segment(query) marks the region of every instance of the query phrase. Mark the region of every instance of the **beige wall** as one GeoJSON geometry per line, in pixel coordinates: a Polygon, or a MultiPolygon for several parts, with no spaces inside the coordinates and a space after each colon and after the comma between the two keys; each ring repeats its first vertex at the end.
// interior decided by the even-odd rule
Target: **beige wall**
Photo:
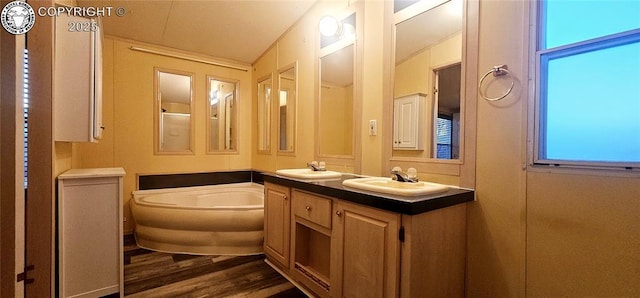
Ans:
{"type": "Polygon", "coordinates": [[[481,100],[478,105],[476,189],[477,201],[470,205],[468,231],[467,294],[472,297],[521,297],[525,295],[533,297],[567,296],[578,297],[627,296],[640,296],[640,225],[637,219],[640,212],[640,181],[639,177],[620,177],[601,171],[522,170],[526,162],[528,117],[531,98],[528,97],[528,35],[529,3],[525,1],[481,1],[480,30],[479,75],[482,75],[494,65],[507,64],[517,82],[512,94],[500,102],[492,103],[481,100]]]}
{"type": "MultiPolygon", "coordinates": [[[[490,103],[478,97],[477,118],[476,200],[468,209],[468,232],[467,291],[470,296],[520,297],[525,295],[526,195],[526,173],[523,169],[526,159],[526,126],[525,109],[527,101],[526,88],[520,85],[513,95],[500,102],[490,103]]],[[[507,64],[515,77],[520,78],[526,83],[526,72],[523,68],[526,64],[525,32],[527,19],[523,9],[527,2],[509,1],[482,1],[480,6],[479,73],[485,72],[495,64],[507,64]]]]}
{"type": "Polygon", "coordinates": [[[362,145],[361,157],[362,163],[361,174],[366,175],[372,175],[376,176],[381,175],[387,176],[388,172],[383,170],[382,166],[383,152],[383,102],[384,98],[383,94],[384,82],[384,54],[383,39],[385,31],[385,24],[379,20],[384,20],[385,1],[364,1],[364,37],[358,41],[364,46],[356,55],[362,55],[362,75],[356,74],[356,82],[361,82],[362,86],[362,114],[361,118],[362,124],[360,130],[362,145]],[[369,136],[368,128],[369,119],[378,121],[378,136],[369,136]],[[361,81],[357,79],[361,77],[361,81]]]}
{"type": "MultiPolygon", "coordinates": [[[[636,216],[640,213],[640,179],[636,177],[619,177],[596,172],[555,171],[527,169],[528,120],[530,101],[528,94],[528,35],[529,3],[525,1],[481,1],[480,6],[480,24],[478,77],[495,65],[506,63],[517,82],[513,93],[501,101],[491,103],[480,99],[477,103],[477,127],[468,128],[477,132],[475,183],[476,199],[468,208],[467,274],[466,292],[469,297],[626,296],[640,295],[640,226],[636,216]]],[[[253,64],[253,74],[235,71],[129,51],[127,42],[105,39],[105,131],[103,140],[96,144],[74,144],[72,152],[66,144],[56,144],[56,153],[61,165],[66,164],[71,155],[74,167],[123,166],[128,173],[125,179],[126,201],[135,186],[135,173],[193,172],[249,168],[264,170],[301,166],[314,158],[316,81],[316,21],[330,8],[340,9],[346,7],[346,1],[319,3],[253,64]],[[196,72],[196,106],[196,137],[195,156],[153,156],[152,104],[153,65],[196,72]],[[272,126],[271,154],[258,154],[255,143],[257,127],[254,114],[256,101],[255,87],[258,79],[273,73],[273,86],[277,90],[277,69],[298,62],[298,95],[296,153],[290,156],[277,154],[276,125],[272,126]],[[239,155],[213,156],[204,154],[204,77],[206,73],[240,80],[239,114],[241,135],[239,155]]],[[[362,96],[361,123],[368,124],[369,119],[377,119],[381,126],[383,110],[384,63],[389,62],[383,42],[384,5],[383,1],[364,1],[364,37],[358,40],[363,46],[361,79],[362,96]]],[[[383,131],[379,125],[378,136],[369,136],[366,124],[357,132],[361,138],[362,174],[383,175],[383,131]]],[[[475,89],[478,83],[470,81],[467,87],[475,89]]]]}
{"type": "MultiPolygon", "coordinates": [[[[136,189],[136,174],[203,172],[236,169],[251,169],[251,163],[251,72],[236,70],[130,50],[131,42],[105,37],[103,52],[103,118],[105,129],[102,140],[98,143],[79,143],[73,145],[73,168],[102,167],[123,167],[127,174],[124,179],[125,217],[130,218],[128,203],[132,191],[136,189]],[[194,73],[194,91],[193,106],[195,121],[195,147],[192,155],[154,155],[153,140],[154,67],[190,72],[194,73]],[[206,154],[206,110],[208,106],[206,98],[206,75],[239,81],[238,100],[238,154],[206,154]]],[[[130,231],[132,226],[129,220],[125,225],[125,231],[130,231]]],[[[148,45],[141,45],[145,47],[154,48],[148,45]]]]}

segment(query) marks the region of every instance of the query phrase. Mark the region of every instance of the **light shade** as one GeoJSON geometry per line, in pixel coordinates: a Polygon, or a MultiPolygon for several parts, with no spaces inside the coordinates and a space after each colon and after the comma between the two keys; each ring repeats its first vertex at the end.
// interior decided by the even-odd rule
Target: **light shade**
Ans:
{"type": "Polygon", "coordinates": [[[319,25],[320,33],[324,36],[329,37],[333,36],[337,36],[340,34],[341,28],[341,24],[339,20],[333,16],[325,16],[320,19],[319,25]]]}

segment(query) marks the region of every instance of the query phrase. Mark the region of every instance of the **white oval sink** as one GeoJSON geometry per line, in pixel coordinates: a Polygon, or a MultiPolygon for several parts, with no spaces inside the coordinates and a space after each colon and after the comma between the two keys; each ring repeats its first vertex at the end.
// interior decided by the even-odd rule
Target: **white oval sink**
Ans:
{"type": "Polygon", "coordinates": [[[342,185],[349,187],[375,192],[401,196],[418,196],[439,193],[447,191],[449,187],[445,185],[428,182],[417,182],[413,183],[409,182],[399,182],[386,177],[366,177],[362,178],[348,179],[343,181],[342,185]]]}
{"type": "Polygon", "coordinates": [[[342,176],[342,173],[333,171],[314,171],[308,168],[301,168],[299,169],[281,169],[276,171],[276,174],[287,177],[302,179],[323,179],[338,178],[342,176]]]}

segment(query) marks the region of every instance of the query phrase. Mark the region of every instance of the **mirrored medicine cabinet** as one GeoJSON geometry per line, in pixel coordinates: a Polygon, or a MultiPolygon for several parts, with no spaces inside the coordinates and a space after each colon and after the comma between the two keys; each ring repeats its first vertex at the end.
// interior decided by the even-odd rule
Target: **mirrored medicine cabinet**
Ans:
{"type": "Polygon", "coordinates": [[[237,143],[237,102],[238,82],[235,80],[207,76],[207,98],[206,103],[207,119],[207,153],[211,154],[238,153],[237,143]]]}
{"type": "Polygon", "coordinates": [[[278,131],[278,154],[295,154],[296,115],[297,95],[297,68],[295,62],[294,64],[286,66],[279,70],[278,75],[278,106],[277,111],[278,131]]]}
{"type": "Polygon", "coordinates": [[[461,129],[463,118],[461,84],[463,57],[463,0],[444,0],[396,1],[394,3],[394,27],[395,45],[393,58],[394,62],[393,96],[394,100],[393,133],[393,157],[446,160],[460,160],[461,129]],[[415,113],[408,113],[406,106],[416,110],[417,116],[406,117],[415,113]],[[416,103],[406,104],[408,98],[416,98],[416,103]],[[419,132],[415,137],[406,132],[419,132]],[[402,146],[405,144],[414,144],[411,146],[402,146]]]}
{"type": "Polygon", "coordinates": [[[193,96],[193,89],[194,73],[158,68],[154,68],[154,87],[154,154],[193,154],[194,141],[193,96]]]}

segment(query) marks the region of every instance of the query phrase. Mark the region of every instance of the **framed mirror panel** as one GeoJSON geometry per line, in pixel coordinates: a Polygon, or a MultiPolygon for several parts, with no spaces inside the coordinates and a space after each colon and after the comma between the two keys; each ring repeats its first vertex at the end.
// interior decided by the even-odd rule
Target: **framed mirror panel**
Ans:
{"type": "Polygon", "coordinates": [[[291,154],[295,153],[296,114],[297,96],[297,75],[296,64],[292,64],[281,69],[278,74],[278,105],[277,110],[278,128],[277,132],[278,136],[278,153],[287,153],[291,154]]]}
{"type": "Polygon", "coordinates": [[[237,102],[238,82],[234,80],[207,76],[207,98],[206,102],[207,108],[207,153],[211,154],[238,153],[237,142],[237,136],[238,132],[237,125],[237,102]]]}
{"type": "MultiPolygon", "coordinates": [[[[414,95],[424,95],[424,100],[417,102],[417,108],[421,113],[412,124],[423,126],[411,129],[422,132],[417,141],[421,143],[409,150],[393,150],[393,156],[424,159],[445,160],[456,160],[460,159],[461,128],[463,100],[461,92],[463,40],[462,34],[463,18],[463,0],[423,0],[410,3],[403,1],[394,2],[395,43],[394,54],[394,80],[393,95],[395,99],[405,98],[414,95]]],[[[403,122],[407,128],[410,123],[403,122]]]]}
{"type": "Polygon", "coordinates": [[[320,80],[318,124],[318,156],[352,157],[354,153],[354,65],[355,45],[351,44],[328,54],[320,58],[320,80]]]}
{"type": "Polygon", "coordinates": [[[272,75],[258,79],[257,88],[257,121],[258,119],[257,128],[257,149],[258,153],[267,154],[271,154],[271,109],[273,93],[272,92],[272,75]]]}
{"type": "Polygon", "coordinates": [[[154,85],[154,93],[155,97],[154,110],[154,154],[193,154],[194,140],[194,124],[192,103],[193,101],[193,85],[194,77],[193,73],[167,69],[155,68],[154,85]]]}

